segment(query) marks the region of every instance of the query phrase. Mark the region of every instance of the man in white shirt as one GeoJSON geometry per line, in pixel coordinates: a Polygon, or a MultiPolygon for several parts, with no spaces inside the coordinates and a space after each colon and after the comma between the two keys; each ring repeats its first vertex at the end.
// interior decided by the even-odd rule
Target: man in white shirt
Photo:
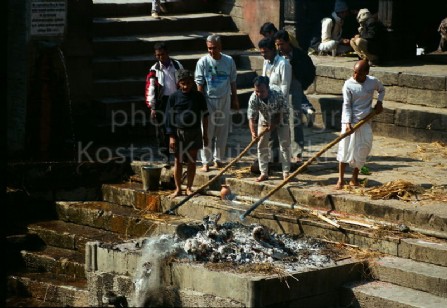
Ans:
{"type": "Polygon", "coordinates": [[[166,136],[164,124],[166,107],[169,96],[177,90],[178,74],[178,70],[183,68],[182,64],[169,56],[168,49],[164,42],[154,44],[155,57],[159,60],[149,69],[154,71],[160,87],[156,92],[155,90],[156,84],[152,83],[151,82],[149,91],[146,92],[146,104],[151,110],[151,118],[157,130],[157,136],[159,148],[159,154],[162,155],[162,160],[168,163],[170,162],[169,145],[169,136],[166,136]]]}
{"type": "MultiPolygon", "coordinates": [[[[374,109],[376,113],[382,112],[383,108],[382,104],[385,94],[385,89],[381,81],[374,77],[369,75],[369,64],[367,60],[361,60],[355,63],[353,76],[345,81],[343,88],[342,129],[341,133],[349,132],[353,126],[368,115],[374,109]],[[375,92],[378,92],[377,102],[373,108],[372,104],[375,92]]],[[[339,178],[335,189],[342,189],[344,185],[344,179],[345,169],[348,163],[353,169],[352,177],[349,183],[352,186],[359,186],[358,176],[360,168],[364,165],[372,147],[373,137],[371,122],[367,122],[360,127],[353,133],[340,141],[337,156],[339,163],[339,178]]]]}

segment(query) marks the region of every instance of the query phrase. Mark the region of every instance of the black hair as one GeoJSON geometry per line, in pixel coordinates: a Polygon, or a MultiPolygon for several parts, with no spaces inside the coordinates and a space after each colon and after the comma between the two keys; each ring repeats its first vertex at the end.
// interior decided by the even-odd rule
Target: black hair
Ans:
{"type": "Polygon", "coordinates": [[[157,42],[156,44],[155,42],[154,49],[155,50],[163,50],[168,51],[168,50],[167,46],[165,42],[157,42]]]}
{"type": "Polygon", "coordinates": [[[193,74],[190,70],[184,69],[179,69],[178,72],[178,78],[179,82],[181,80],[190,79],[194,79],[194,75],[193,74]]]}
{"type": "Polygon", "coordinates": [[[275,33],[274,38],[275,40],[280,39],[285,40],[283,41],[289,42],[290,40],[290,38],[288,32],[285,30],[279,30],[279,31],[275,33]]]}
{"type": "Polygon", "coordinates": [[[267,48],[271,50],[276,50],[275,43],[274,39],[270,37],[267,37],[262,39],[258,42],[258,48],[267,48]]]}
{"type": "Polygon", "coordinates": [[[260,30],[260,34],[264,36],[267,33],[271,32],[276,33],[278,30],[273,23],[269,22],[265,22],[261,27],[260,30]]]}
{"type": "Polygon", "coordinates": [[[258,76],[254,78],[253,82],[254,86],[258,86],[262,84],[265,84],[268,88],[269,86],[269,77],[265,76],[258,76]]]}

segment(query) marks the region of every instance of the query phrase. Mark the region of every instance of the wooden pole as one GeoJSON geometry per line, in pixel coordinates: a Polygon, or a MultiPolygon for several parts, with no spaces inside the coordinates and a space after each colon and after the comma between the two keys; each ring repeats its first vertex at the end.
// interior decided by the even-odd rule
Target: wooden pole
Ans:
{"type": "Polygon", "coordinates": [[[163,213],[168,214],[174,214],[173,211],[178,208],[192,198],[192,197],[201,192],[207,187],[213,183],[224,173],[241,158],[245,155],[245,154],[254,144],[258,142],[261,137],[267,132],[267,130],[263,130],[255,139],[253,139],[241,153],[228,164],[215,176],[207,182],[200,187],[190,195],[186,196],[184,199],[174,206],[168,210],[163,213]]]}
{"type": "Polygon", "coordinates": [[[317,158],[341,140],[353,133],[356,130],[365,123],[372,119],[377,113],[373,110],[370,114],[353,126],[351,131],[343,133],[327,145],[312,157],[303,164],[281,183],[276,187],[272,190],[265,196],[253,204],[244,214],[240,215],[240,219],[242,220],[254,210],[271,196],[284,186],[293,178],[310,164],[317,158]]]}

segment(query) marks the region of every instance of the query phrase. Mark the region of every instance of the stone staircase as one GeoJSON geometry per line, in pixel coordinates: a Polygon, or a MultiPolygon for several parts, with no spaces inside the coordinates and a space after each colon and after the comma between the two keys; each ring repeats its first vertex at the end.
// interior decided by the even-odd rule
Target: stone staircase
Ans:
{"type": "Polygon", "coordinates": [[[253,45],[247,34],[238,31],[230,16],[211,12],[211,8],[202,1],[188,1],[188,5],[177,2],[167,3],[170,14],[162,15],[160,20],[150,17],[150,1],[93,1],[94,8],[92,49],[94,54],[92,62],[94,110],[96,114],[98,127],[96,140],[103,142],[125,142],[131,140],[146,140],[155,133],[149,119],[149,113],[144,101],[145,78],[149,68],[155,61],[153,46],[157,42],[165,41],[170,51],[170,55],[181,62],[186,69],[194,70],[197,60],[207,52],[205,40],[208,35],[215,33],[221,35],[224,52],[232,56],[237,64],[240,101],[245,103],[252,90],[252,83],[255,73],[244,61],[243,55],[257,53],[252,50],[253,45]]]}
{"type": "MultiPolygon", "coordinates": [[[[232,177],[222,177],[210,187],[210,194],[196,197],[176,210],[176,215],[162,214],[182,199],[169,200],[165,191],[157,193],[143,191],[139,176],[142,162],[101,162],[12,164],[7,167],[6,256],[8,307],[111,306],[103,302],[103,296],[111,290],[130,299],[134,290],[132,269],[139,256],[113,250],[116,244],[160,234],[172,234],[179,224],[199,222],[206,215],[222,213],[222,221],[236,221],[249,204],[230,204],[214,197],[222,182],[229,183],[237,196],[261,196],[274,186],[232,177]],[[92,256],[93,252],[105,255],[104,259],[92,256]],[[90,265],[93,260],[106,262],[90,265]]],[[[170,285],[179,289],[179,297],[183,306],[249,306],[388,307],[447,307],[447,263],[446,220],[442,213],[433,213],[420,207],[394,207],[390,204],[322,193],[320,189],[303,189],[286,186],[271,198],[268,210],[260,208],[245,219],[245,223],[261,223],[280,233],[310,236],[339,244],[347,248],[364,249],[372,255],[365,259],[355,254],[335,267],[295,274],[288,288],[280,278],[270,275],[251,276],[211,271],[200,265],[172,264],[170,285]],[[313,215],[302,215],[300,204],[339,220],[341,228],[334,227],[313,215]],[[412,232],[399,231],[397,223],[404,217],[412,232]],[[381,229],[372,231],[370,225],[380,225],[381,229]]],[[[97,133],[96,139],[118,143],[152,135],[151,128],[139,111],[147,114],[143,96],[144,78],[148,67],[155,61],[152,48],[155,41],[167,41],[173,57],[178,59],[188,68],[193,69],[198,58],[206,52],[204,39],[210,32],[220,33],[224,40],[224,51],[235,58],[239,71],[238,88],[243,109],[246,105],[253,76],[259,73],[262,61],[246,35],[238,32],[228,15],[195,12],[196,4],[183,8],[178,2],[168,3],[170,12],[183,13],[163,16],[159,21],[149,17],[150,5],[149,1],[94,1],[94,52],[93,65],[96,110],[101,129],[97,133]]],[[[381,77],[389,89],[384,113],[375,119],[375,132],[408,140],[445,141],[447,117],[446,81],[445,72],[437,65],[422,65],[413,71],[401,68],[372,68],[372,73],[381,77]]],[[[316,128],[337,129],[341,99],[339,95],[342,83],[351,73],[354,59],[314,57],[318,72],[317,80],[307,93],[318,111],[316,128]]],[[[202,185],[216,173],[196,175],[196,186],[202,185]]],[[[170,176],[166,169],[164,176],[170,176]]]]}
{"type": "MultiPolygon", "coordinates": [[[[446,84],[447,76],[444,62],[447,57],[447,52],[428,59],[421,57],[406,61],[395,61],[387,63],[380,67],[371,67],[370,74],[378,78],[384,83],[386,90],[383,113],[375,118],[373,128],[375,133],[379,135],[400,138],[407,141],[432,142],[438,141],[447,142],[446,126],[447,114],[447,93],[446,84]]],[[[340,94],[344,81],[352,75],[352,69],[356,59],[348,57],[322,57],[312,56],[313,60],[317,67],[317,77],[312,89],[307,89],[309,99],[315,106],[320,116],[320,122],[316,124],[329,129],[339,129],[342,99],[340,94]]]]}
{"type": "MultiPolygon", "coordinates": [[[[88,166],[69,164],[42,164],[9,166],[7,232],[8,306],[108,306],[102,300],[110,290],[131,300],[135,288],[133,281],[136,266],[142,252],[130,253],[113,247],[117,245],[161,234],[173,234],[178,225],[198,223],[204,216],[221,213],[223,221],[239,221],[241,213],[248,208],[249,203],[230,203],[215,197],[222,182],[229,183],[237,196],[256,196],[270,186],[234,178],[219,178],[205,195],[197,196],[177,209],[174,215],[163,214],[178,203],[182,198],[169,199],[166,192],[143,192],[139,176],[142,163],[135,162],[131,165],[111,163],[107,166],[92,164],[88,166]],[[11,179],[34,178],[26,183],[11,179]]],[[[284,187],[271,201],[268,208],[258,210],[245,218],[244,224],[260,223],[277,232],[315,237],[359,251],[372,253],[366,260],[352,252],[333,267],[293,274],[295,278],[288,282],[288,287],[275,275],[248,275],[214,271],[204,268],[199,264],[173,264],[169,273],[171,287],[177,289],[180,302],[184,306],[217,305],[240,307],[246,306],[297,305],[328,307],[439,307],[447,303],[446,287],[447,283],[447,244],[441,221],[436,225],[437,215],[433,215],[430,223],[423,225],[417,212],[406,215],[411,232],[400,232],[392,223],[401,213],[386,209],[372,213],[368,205],[358,206],[362,202],[344,202],[336,198],[332,199],[333,213],[342,227],[337,228],[311,215],[304,215],[299,204],[305,203],[307,208],[322,211],[329,197],[313,191],[284,187]],[[388,222],[383,228],[373,231],[367,225],[379,225],[388,222]],[[238,292],[221,287],[227,283],[237,287],[238,292]],[[291,197],[296,198],[294,210],[289,207],[291,197]],[[219,283],[208,285],[198,281],[215,281],[219,283]],[[429,234],[444,234],[444,239],[434,237],[429,234]]],[[[211,174],[197,174],[197,185],[204,183],[215,175],[211,174]]],[[[169,177],[169,170],[164,169],[162,178],[169,177]]]]}

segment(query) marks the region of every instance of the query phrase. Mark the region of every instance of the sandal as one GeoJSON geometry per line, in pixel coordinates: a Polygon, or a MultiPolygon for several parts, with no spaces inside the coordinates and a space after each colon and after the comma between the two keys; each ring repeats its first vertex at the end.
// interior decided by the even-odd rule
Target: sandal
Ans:
{"type": "Polygon", "coordinates": [[[268,176],[264,174],[260,174],[262,175],[255,179],[255,182],[260,182],[268,180],[268,176]]]}

